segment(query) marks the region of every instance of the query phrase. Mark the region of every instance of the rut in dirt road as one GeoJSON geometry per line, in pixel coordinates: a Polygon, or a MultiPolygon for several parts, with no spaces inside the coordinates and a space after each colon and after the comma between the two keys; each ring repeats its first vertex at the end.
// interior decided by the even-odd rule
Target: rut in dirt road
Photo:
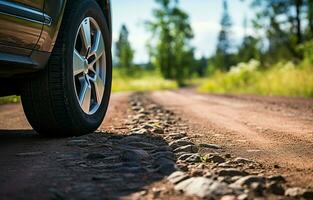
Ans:
{"type": "Polygon", "coordinates": [[[230,96],[198,94],[190,90],[183,90],[181,91],[175,91],[155,92],[151,94],[151,98],[157,102],[171,109],[180,114],[180,116],[191,124],[195,134],[199,134],[199,140],[215,142],[235,153],[239,155],[256,159],[266,165],[270,171],[286,174],[291,181],[291,184],[300,184],[304,186],[313,186],[313,100],[307,99],[247,96],[230,96]]]}

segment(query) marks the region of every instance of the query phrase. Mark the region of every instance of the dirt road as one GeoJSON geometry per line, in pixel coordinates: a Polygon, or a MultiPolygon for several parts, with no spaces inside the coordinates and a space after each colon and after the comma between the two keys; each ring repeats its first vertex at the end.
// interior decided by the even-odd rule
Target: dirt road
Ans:
{"type": "Polygon", "coordinates": [[[277,173],[286,175],[292,185],[313,186],[313,100],[294,98],[287,98],[228,95],[209,95],[197,94],[190,90],[183,90],[177,91],[156,92],[152,93],[151,98],[155,101],[174,111],[191,125],[191,132],[195,135],[195,139],[199,142],[211,142],[220,144],[236,155],[256,159],[266,166],[268,170],[264,173],[277,173]]]}
{"type": "MultiPolygon", "coordinates": [[[[0,196],[4,199],[151,199],[157,198],[166,199],[193,199],[176,192],[165,178],[173,172],[175,156],[178,168],[189,173],[188,177],[199,176],[210,177],[229,184],[242,175],[253,174],[268,176],[280,174],[288,178],[287,187],[298,186],[306,188],[313,188],[313,100],[294,98],[283,98],[229,95],[214,95],[198,94],[191,90],[153,92],[146,95],[154,104],[143,103],[141,98],[131,98],[132,94],[113,94],[107,117],[97,132],[89,135],[77,138],[51,139],[42,138],[35,133],[28,124],[24,116],[22,108],[19,104],[0,105],[0,196]],[[187,147],[193,147],[187,151],[203,153],[214,152],[208,156],[213,159],[212,163],[202,163],[205,157],[192,153],[193,160],[191,164],[179,159],[187,155],[178,151],[178,143],[188,144],[187,147]],[[236,177],[218,177],[214,175],[230,163],[236,177]],[[241,157],[254,160],[261,164],[235,164],[231,161],[241,157]],[[203,150],[199,144],[213,144],[213,150],[208,151],[207,146],[212,149],[212,145],[207,145],[203,150]],[[168,140],[171,133],[178,141],[168,140]],[[193,168],[204,169],[200,172],[193,168]],[[168,110],[158,107],[159,104],[168,110]],[[176,152],[174,158],[172,150],[176,152]]],[[[225,193],[238,194],[225,185],[219,185],[225,193]]]]}

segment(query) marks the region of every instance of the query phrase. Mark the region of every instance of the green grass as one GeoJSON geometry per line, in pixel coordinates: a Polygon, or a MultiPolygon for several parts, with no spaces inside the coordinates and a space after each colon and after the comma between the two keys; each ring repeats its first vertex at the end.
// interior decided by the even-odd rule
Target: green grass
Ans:
{"type": "Polygon", "coordinates": [[[113,77],[112,90],[114,92],[137,91],[147,91],[160,90],[171,89],[175,89],[178,87],[175,81],[165,80],[165,79],[161,77],[161,75],[156,72],[150,71],[152,72],[146,71],[147,72],[142,71],[131,77],[124,75],[119,70],[115,69],[113,73],[113,77]]]}
{"type": "Polygon", "coordinates": [[[17,96],[8,96],[6,97],[0,97],[0,105],[3,104],[13,103],[17,103],[20,102],[20,98],[17,96]]]}
{"type": "Polygon", "coordinates": [[[201,92],[224,93],[254,94],[272,96],[286,96],[309,97],[313,97],[313,67],[308,64],[303,64],[296,66],[290,62],[284,64],[280,63],[268,69],[260,69],[260,64],[256,61],[252,61],[249,63],[242,63],[232,69],[230,72],[226,73],[218,72],[206,79],[199,81],[197,81],[200,85],[198,89],[201,92]]]}

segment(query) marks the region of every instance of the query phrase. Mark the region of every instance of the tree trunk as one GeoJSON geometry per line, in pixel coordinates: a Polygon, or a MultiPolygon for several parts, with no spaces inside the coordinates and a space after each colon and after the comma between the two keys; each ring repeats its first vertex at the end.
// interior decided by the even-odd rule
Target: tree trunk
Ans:
{"type": "Polygon", "coordinates": [[[301,44],[302,42],[302,37],[301,20],[301,9],[303,5],[303,0],[295,0],[296,6],[296,30],[297,40],[297,44],[301,44]]]}

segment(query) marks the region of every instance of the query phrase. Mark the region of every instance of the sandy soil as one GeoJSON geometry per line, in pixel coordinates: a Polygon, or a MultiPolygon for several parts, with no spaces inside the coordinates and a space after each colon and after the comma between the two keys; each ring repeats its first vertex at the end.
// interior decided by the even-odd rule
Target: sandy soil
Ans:
{"type": "Polygon", "coordinates": [[[198,94],[190,90],[182,90],[178,91],[152,92],[151,97],[154,101],[163,105],[167,108],[171,109],[181,116],[182,120],[187,121],[191,129],[190,133],[197,142],[208,142],[220,144],[230,152],[235,155],[254,159],[262,163],[266,168],[265,174],[279,173],[285,175],[288,179],[290,185],[294,186],[313,187],[313,99],[272,97],[263,97],[244,95],[218,95],[198,94]]]}

